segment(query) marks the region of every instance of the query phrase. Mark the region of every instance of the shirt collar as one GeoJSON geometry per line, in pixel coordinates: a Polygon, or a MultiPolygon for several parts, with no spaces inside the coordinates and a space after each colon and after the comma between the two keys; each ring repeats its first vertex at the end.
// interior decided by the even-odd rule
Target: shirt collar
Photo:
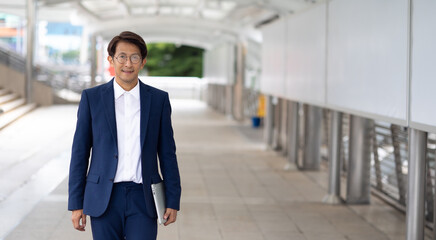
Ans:
{"type": "MultiPolygon", "coordinates": [[[[114,87],[114,94],[115,100],[116,100],[127,91],[126,91],[117,83],[115,79],[114,79],[113,83],[114,87]]],[[[134,88],[129,91],[128,92],[137,99],[139,99],[139,80],[138,82],[134,88]]]]}

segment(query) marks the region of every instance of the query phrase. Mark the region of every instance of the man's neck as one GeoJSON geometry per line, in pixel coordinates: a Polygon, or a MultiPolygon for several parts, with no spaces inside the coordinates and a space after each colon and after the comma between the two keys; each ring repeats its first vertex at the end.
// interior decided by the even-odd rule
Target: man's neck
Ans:
{"type": "Polygon", "coordinates": [[[131,83],[127,83],[118,79],[115,76],[115,80],[122,89],[126,91],[129,91],[135,87],[138,83],[138,79],[135,80],[137,81],[132,81],[131,83]]]}

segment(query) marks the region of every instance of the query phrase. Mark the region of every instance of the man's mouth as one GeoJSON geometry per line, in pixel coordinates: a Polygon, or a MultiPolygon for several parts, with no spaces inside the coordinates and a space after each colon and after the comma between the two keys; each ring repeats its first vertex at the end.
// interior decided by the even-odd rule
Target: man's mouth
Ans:
{"type": "Polygon", "coordinates": [[[131,70],[122,70],[122,72],[127,73],[133,73],[135,71],[131,70]]]}

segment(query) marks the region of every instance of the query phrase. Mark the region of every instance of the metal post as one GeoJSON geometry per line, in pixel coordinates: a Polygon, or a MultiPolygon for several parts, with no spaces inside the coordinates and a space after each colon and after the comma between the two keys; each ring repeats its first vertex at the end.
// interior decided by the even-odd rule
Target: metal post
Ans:
{"type": "Polygon", "coordinates": [[[210,105],[211,105],[213,109],[216,109],[217,102],[216,99],[216,86],[213,84],[209,84],[209,87],[210,91],[209,89],[210,99],[209,97],[210,101],[210,105]]]}
{"type": "Polygon", "coordinates": [[[324,203],[333,204],[338,204],[343,202],[340,196],[340,177],[341,157],[342,135],[342,113],[335,111],[331,111],[331,130],[329,144],[329,176],[328,195],[325,196],[323,200],[324,203]]]}
{"type": "Polygon", "coordinates": [[[318,107],[310,105],[305,105],[305,129],[304,127],[305,135],[304,147],[303,170],[318,170],[320,166],[320,162],[321,158],[320,153],[321,141],[322,141],[321,137],[322,117],[322,109],[318,107]]]}
{"type": "Polygon", "coordinates": [[[372,122],[368,119],[352,115],[350,117],[350,131],[349,154],[349,165],[347,179],[347,203],[354,204],[368,204],[370,201],[370,184],[369,180],[370,174],[370,131],[372,122]]]}
{"type": "Polygon", "coordinates": [[[377,133],[375,124],[373,124],[372,129],[372,148],[373,152],[374,166],[376,178],[376,186],[378,190],[382,190],[383,188],[382,177],[381,166],[381,162],[379,157],[378,150],[377,133]]]}
{"type": "Polygon", "coordinates": [[[266,96],[266,107],[265,126],[264,133],[265,141],[267,146],[271,146],[273,137],[273,130],[274,116],[274,112],[273,97],[271,96],[266,96]]]}
{"type": "Polygon", "coordinates": [[[234,84],[230,84],[232,85],[225,85],[225,90],[224,88],[226,98],[225,101],[225,115],[227,115],[229,117],[233,117],[234,98],[234,84]]]}
{"type": "Polygon", "coordinates": [[[239,42],[236,47],[237,47],[236,70],[236,82],[234,86],[234,93],[233,91],[234,96],[233,111],[232,113],[235,120],[242,121],[244,117],[243,110],[243,96],[245,72],[245,62],[246,52],[244,44],[241,40],[239,42]]]}
{"type": "Polygon", "coordinates": [[[273,97],[274,113],[273,133],[272,145],[272,149],[277,150],[281,150],[281,140],[280,136],[281,130],[281,123],[280,125],[281,119],[281,108],[282,100],[276,97],[274,99],[273,97]]]}
{"type": "Polygon", "coordinates": [[[27,27],[26,54],[26,71],[25,75],[26,83],[26,87],[25,91],[26,95],[26,101],[29,103],[33,102],[33,76],[34,54],[35,33],[36,21],[36,10],[37,6],[35,0],[27,0],[26,4],[27,10],[26,14],[27,16],[27,24],[26,29],[27,27]]]}
{"type": "Polygon", "coordinates": [[[281,104],[280,113],[281,111],[280,134],[280,141],[281,153],[285,156],[286,156],[288,149],[288,124],[289,126],[288,119],[288,107],[289,101],[285,99],[282,99],[281,104]]]}
{"type": "Polygon", "coordinates": [[[398,136],[400,131],[400,126],[392,124],[391,125],[391,132],[392,144],[394,148],[394,149],[395,170],[396,174],[398,191],[399,191],[399,201],[401,204],[405,204],[405,197],[406,193],[405,184],[403,180],[402,165],[401,149],[400,145],[400,141],[398,136]]]}
{"type": "Polygon", "coordinates": [[[424,211],[425,189],[425,172],[426,150],[427,133],[416,129],[410,129],[409,134],[409,153],[408,176],[408,194],[406,206],[407,210],[406,214],[407,218],[406,222],[407,224],[407,240],[413,240],[424,239],[424,211]]]}
{"type": "Polygon", "coordinates": [[[91,87],[97,86],[96,85],[96,73],[97,69],[96,58],[97,54],[96,45],[96,36],[94,33],[91,37],[91,48],[90,46],[91,54],[90,58],[91,64],[90,74],[91,78],[91,87]]]}
{"type": "Polygon", "coordinates": [[[225,85],[219,85],[220,93],[220,103],[221,101],[220,109],[222,114],[226,115],[226,104],[227,100],[226,87],[225,85]]]}
{"type": "Polygon", "coordinates": [[[289,169],[291,164],[295,164],[296,165],[298,164],[299,138],[299,106],[298,102],[289,102],[288,107],[289,118],[288,135],[288,157],[289,165],[286,166],[285,169],[289,169]]]}

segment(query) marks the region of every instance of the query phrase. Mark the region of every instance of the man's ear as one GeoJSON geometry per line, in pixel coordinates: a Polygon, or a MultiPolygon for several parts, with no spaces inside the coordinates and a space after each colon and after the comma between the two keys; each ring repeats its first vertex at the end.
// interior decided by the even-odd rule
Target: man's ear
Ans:
{"type": "Polygon", "coordinates": [[[147,60],[145,57],[142,61],[142,67],[141,67],[142,69],[145,65],[147,61],[147,60]]]}
{"type": "Polygon", "coordinates": [[[107,59],[111,66],[113,67],[113,58],[110,56],[108,56],[107,59]]]}

